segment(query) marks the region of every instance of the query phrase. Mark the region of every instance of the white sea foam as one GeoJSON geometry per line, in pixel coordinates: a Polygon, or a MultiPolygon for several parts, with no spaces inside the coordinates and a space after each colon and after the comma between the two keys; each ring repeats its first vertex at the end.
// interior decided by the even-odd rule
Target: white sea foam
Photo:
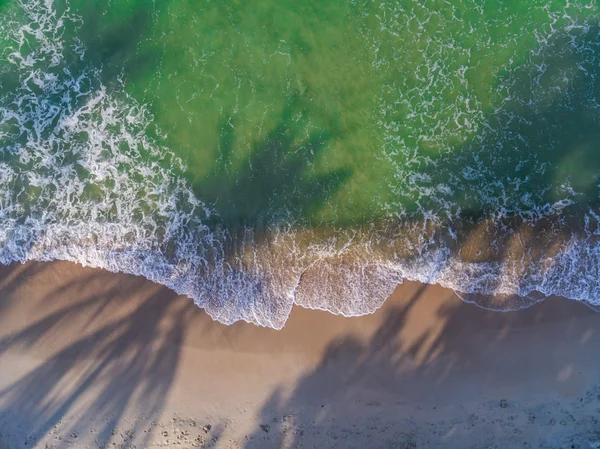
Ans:
{"type": "Polygon", "coordinates": [[[0,261],[6,264],[16,261],[61,259],[114,271],[141,275],[191,297],[214,317],[226,323],[242,319],[267,326],[280,327],[286,319],[291,303],[288,286],[284,302],[278,296],[277,283],[268,281],[255,263],[245,270],[226,258],[223,248],[228,236],[214,236],[198,217],[208,217],[211,212],[174,173],[182,164],[174,155],[147,137],[146,129],[153,120],[145,108],[122,91],[119,96],[109,93],[101,81],[101,69],[83,63],[75,74],[71,66],[63,62],[66,51],[85,59],[85,48],[76,40],[69,43],[62,40],[62,24],[76,25],[79,19],[67,11],[58,16],[51,1],[28,1],[21,4],[20,17],[5,24],[2,30],[14,36],[15,46],[7,55],[8,69],[18,74],[17,88],[2,94],[0,112],[1,164],[0,261]]]}
{"type": "MultiPolygon", "coordinates": [[[[591,209],[583,215],[579,232],[567,232],[570,227],[557,218],[553,230],[562,236],[545,249],[519,247],[520,231],[512,235],[498,224],[512,216],[519,216],[527,229],[541,220],[558,217],[574,203],[579,191],[566,180],[556,190],[558,196],[552,202],[540,202],[542,192],[527,190],[528,177],[500,176],[482,161],[503,161],[503,151],[512,144],[516,149],[524,136],[505,132],[513,120],[527,121],[527,117],[513,115],[507,103],[513,101],[534,113],[545,104],[547,87],[536,87],[548,67],[543,62],[557,51],[555,35],[569,35],[572,52],[581,56],[576,62],[579,78],[593,80],[599,54],[587,51],[594,42],[585,37],[586,22],[550,20],[550,30],[538,30],[539,47],[532,52],[530,61],[539,71],[526,98],[514,90],[517,76],[503,80],[506,100],[501,109],[487,119],[469,85],[464,63],[472,51],[449,41],[431,43],[416,74],[416,86],[385,86],[377,113],[387,138],[384,156],[398,167],[394,184],[396,196],[419,206],[417,211],[406,210],[401,200],[387,208],[393,227],[327,232],[325,237],[287,227],[258,235],[249,228],[242,235],[211,231],[205,222],[213,213],[178,174],[184,170],[181,160],[146,132],[153,126],[150,112],[121,89],[109,89],[102,81],[102,68],[86,63],[86,47],[75,38],[65,38],[65,27],[76,27],[82,20],[67,9],[59,14],[51,0],[28,0],[0,28],[13,41],[2,57],[1,73],[16,74],[15,88],[0,93],[0,263],[61,259],[118,272],[140,275],[190,297],[215,319],[227,324],[240,320],[276,328],[283,327],[293,303],[349,316],[373,312],[403,279],[440,284],[467,293],[512,295],[555,294],[600,305],[600,254],[598,218],[591,209]],[[456,198],[471,198],[491,212],[487,218],[494,223],[490,247],[510,246],[506,257],[477,260],[464,258],[457,249],[462,234],[453,228],[463,208],[456,198]],[[437,160],[418,148],[445,148],[458,133],[479,136],[459,159],[449,146],[437,160]],[[453,80],[460,81],[452,111],[438,102],[456,86],[453,80]],[[404,106],[405,116],[396,116],[396,105],[404,106]]],[[[413,12],[382,3],[381,26],[394,37],[413,12]]],[[[586,105],[593,114],[598,113],[598,99],[589,91],[586,105]]],[[[526,158],[518,164],[533,164],[541,174],[548,166],[526,158]]],[[[376,62],[382,71],[390,66],[383,58],[376,62]]]]}

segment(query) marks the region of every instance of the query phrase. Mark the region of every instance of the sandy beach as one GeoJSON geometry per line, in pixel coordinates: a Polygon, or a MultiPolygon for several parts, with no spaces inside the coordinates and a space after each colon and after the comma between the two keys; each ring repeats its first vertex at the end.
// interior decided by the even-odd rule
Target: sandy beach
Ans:
{"type": "Polygon", "coordinates": [[[376,314],[349,319],[320,311],[295,308],[284,330],[278,331],[241,323],[229,327],[213,321],[189,300],[141,278],[81,267],[67,262],[35,263],[0,268],[0,445],[3,449],[40,447],[45,448],[171,448],[581,448],[600,448],[600,360],[600,315],[583,304],[554,297],[519,312],[501,313],[486,311],[461,301],[451,290],[411,283],[402,284],[376,314]]]}

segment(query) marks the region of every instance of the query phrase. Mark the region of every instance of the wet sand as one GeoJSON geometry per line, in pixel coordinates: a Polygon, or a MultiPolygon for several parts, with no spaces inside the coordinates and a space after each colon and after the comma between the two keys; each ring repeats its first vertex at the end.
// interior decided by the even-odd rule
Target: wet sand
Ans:
{"type": "Polygon", "coordinates": [[[228,327],[215,322],[189,300],[141,278],[82,267],[64,262],[18,264],[0,268],[0,448],[133,448],[212,448],[600,448],[600,314],[579,303],[554,297],[519,312],[494,313],[463,302],[450,290],[407,282],[373,315],[348,319],[324,312],[295,308],[284,330],[278,331],[241,323],[228,327]]]}

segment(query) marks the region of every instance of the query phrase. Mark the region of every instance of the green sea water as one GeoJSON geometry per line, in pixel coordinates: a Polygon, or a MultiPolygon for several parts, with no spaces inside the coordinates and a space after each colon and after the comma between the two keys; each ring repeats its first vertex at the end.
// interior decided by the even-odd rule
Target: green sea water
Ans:
{"type": "Polygon", "coordinates": [[[599,296],[597,247],[600,153],[600,9],[595,1],[352,1],[190,1],[150,0],[22,2],[3,0],[0,9],[5,25],[0,25],[1,161],[14,175],[7,183],[6,221],[22,224],[31,219],[22,239],[40,250],[4,254],[4,259],[66,258],[119,271],[134,271],[189,295],[225,322],[242,319],[279,327],[292,303],[349,314],[364,313],[377,307],[397,282],[407,278],[444,284],[466,293],[564,294],[593,303],[599,296]],[[74,223],[83,230],[69,249],[51,250],[53,243],[32,244],[49,234],[47,226],[74,223]],[[206,291],[196,285],[199,278],[229,277],[230,271],[213,271],[222,259],[235,268],[235,282],[206,291]],[[122,226],[127,228],[104,242],[94,226],[122,226]],[[130,268],[141,255],[122,255],[143,240],[144,269],[130,268]],[[80,186],[64,197],[73,207],[63,210],[55,196],[68,185],[80,186]],[[229,301],[231,285],[244,285],[252,277],[251,293],[244,287],[229,301]],[[310,279],[314,267],[320,267],[313,283],[303,287],[298,278],[310,279]],[[341,292],[331,285],[342,282],[350,286],[341,292]],[[241,305],[247,295],[263,296],[241,305]],[[86,153],[88,142],[99,151],[86,153]]]}
{"type": "Polygon", "coordinates": [[[486,119],[506,102],[506,73],[527,62],[531,52],[539,46],[538,34],[570,24],[572,17],[559,18],[562,10],[584,21],[587,11],[558,2],[367,2],[331,1],[223,2],[119,1],[100,6],[86,2],[71,2],[69,7],[84,20],[75,33],[88,48],[85,61],[102,66],[104,81],[110,90],[114,78],[123,77],[125,90],[141,103],[148,104],[158,130],[165,136],[162,142],[185,162],[184,174],[199,198],[214,206],[226,226],[260,226],[294,217],[303,227],[324,224],[351,226],[359,222],[378,220],[390,213],[389,207],[413,209],[418,198],[411,194],[399,196],[389,185],[404,165],[429,173],[426,160],[439,158],[440,153],[467,151],[471,140],[486,119]],[[393,142],[402,141],[414,154],[394,154],[393,142]]]}

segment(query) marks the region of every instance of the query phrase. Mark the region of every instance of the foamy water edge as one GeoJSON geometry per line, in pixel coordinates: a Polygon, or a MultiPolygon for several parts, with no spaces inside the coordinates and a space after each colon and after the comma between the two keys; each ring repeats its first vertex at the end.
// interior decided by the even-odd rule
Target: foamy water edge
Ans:
{"type": "MultiPolygon", "coordinates": [[[[14,48],[2,55],[9,67],[18,68],[19,88],[0,97],[0,137],[5,157],[0,165],[0,263],[9,264],[14,262],[64,260],[91,267],[142,276],[189,297],[213,318],[227,325],[239,320],[278,329],[284,326],[293,304],[348,316],[366,315],[378,309],[399,283],[407,280],[439,285],[464,293],[526,296],[534,292],[565,297],[600,306],[600,258],[599,231],[590,227],[584,234],[565,237],[559,250],[525,268],[509,260],[494,262],[465,262],[451,248],[440,246],[447,234],[444,221],[434,222],[440,233],[423,232],[412,258],[393,257],[371,244],[376,235],[344,230],[299,246],[304,234],[292,227],[274,229],[267,239],[261,239],[249,228],[242,237],[212,232],[203,221],[214,213],[175,172],[186,169],[178,158],[146,135],[153,119],[145,107],[124,93],[117,97],[101,82],[101,69],[84,65],[78,73],[70,72],[67,55],[75,55],[84,62],[86,49],[81,42],[63,40],[64,26],[76,26],[81,19],[67,11],[57,13],[51,1],[20,2],[21,12],[28,22],[11,21],[2,28],[14,38],[14,48]],[[238,250],[233,259],[225,248],[234,239],[238,250]],[[167,170],[159,162],[167,158],[175,169],[167,170]],[[30,51],[24,49],[33,41],[30,51]]],[[[404,177],[398,187],[432,193],[421,180],[404,177]]],[[[563,199],[540,210],[539,215],[559,214],[572,203],[563,199]]],[[[446,187],[439,186],[441,202],[446,187]]],[[[543,39],[551,39],[552,31],[543,39]]]]}

